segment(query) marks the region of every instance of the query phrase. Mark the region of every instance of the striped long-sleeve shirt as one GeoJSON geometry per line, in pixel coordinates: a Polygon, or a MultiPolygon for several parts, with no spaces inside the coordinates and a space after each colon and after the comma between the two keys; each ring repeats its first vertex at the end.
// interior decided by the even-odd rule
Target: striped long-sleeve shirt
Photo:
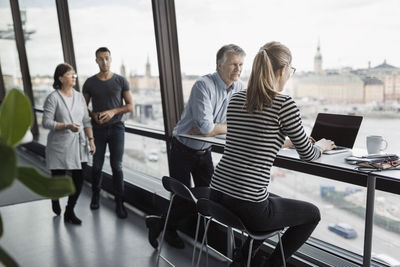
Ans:
{"type": "Polygon", "coordinates": [[[246,90],[233,95],[227,110],[227,124],[228,130],[225,148],[223,156],[217,166],[211,181],[211,188],[215,189],[236,198],[249,201],[257,202],[264,201],[268,196],[268,187],[270,180],[270,170],[277,154],[284,142],[286,135],[290,138],[301,158],[306,161],[310,161],[321,157],[321,150],[312,144],[305,133],[297,106],[291,97],[286,95],[278,94],[275,98],[271,107],[266,107],[260,112],[248,113],[245,106],[246,98],[246,90]]]}

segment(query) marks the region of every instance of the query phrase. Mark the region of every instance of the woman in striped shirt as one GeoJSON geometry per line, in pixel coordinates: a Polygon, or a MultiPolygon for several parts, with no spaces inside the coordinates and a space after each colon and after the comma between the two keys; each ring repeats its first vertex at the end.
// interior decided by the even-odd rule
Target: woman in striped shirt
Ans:
{"type": "MultiPolygon", "coordinates": [[[[291,97],[280,93],[295,70],[291,65],[292,54],[287,47],[277,42],[270,42],[263,46],[257,54],[254,60],[247,91],[239,92],[232,97],[227,110],[227,126],[228,130],[224,155],[217,166],[212,179],[211,186],[212,190],[211,199],[222,204],[239,216],[248,229],[255,231],[266,231],[288,227],[282,238],[285,256],[287,259],[308,239],[320,220],[320,214],[318,208],[310,203],[269,195],[268,190],[270,179],[270,170],[278,152],[281,147],[294,145],[302,160],[309,161],[319,158],[324,151],[329,150],[335,147],[332,141],[323,139],[313,144],[304,132],[298,108],[291,97]],[[286,135],[291,139],[285,141],[286,135]]],[[[264,266],[282,266],[279,244],[264,266]]],[[[231,266],[237,266],[246,261],[249,239],[239,253],[235,254],[234,261],[231,266]]],[[[261,243],[257,241],[254,245],[253,255],[261,243]]]]}

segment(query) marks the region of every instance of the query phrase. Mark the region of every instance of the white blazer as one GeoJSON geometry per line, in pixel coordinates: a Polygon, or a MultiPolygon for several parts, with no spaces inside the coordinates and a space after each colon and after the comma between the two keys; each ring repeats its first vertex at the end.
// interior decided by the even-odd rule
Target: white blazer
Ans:
{"type": "Polygon", "coordinates": [[[91,124],[85,99],[81,93],[73,90],[72,108],[69,110],[66,103],[59,90],[56,90],[47,96],[44,105],[44,110],[42,123],[43,127],[50,130],[47,138],[46,155],[46,164],[49,170],[59,169],[68,170],[81,169],[81,162],[88,162],[88,150],[87,141],[84,132],[84,128],[91,127],[91,124]],[[69,124],[72,123],[76,123],[81,125],[80,132],[73,132],[69,129],[61,130],[55,130],[56,122],[69,124]]]}

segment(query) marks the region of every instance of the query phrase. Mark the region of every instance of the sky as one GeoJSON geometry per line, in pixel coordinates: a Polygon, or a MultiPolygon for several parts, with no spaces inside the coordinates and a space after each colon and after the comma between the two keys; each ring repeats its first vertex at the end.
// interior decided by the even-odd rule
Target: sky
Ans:
{"type": "MultiPolygon", "coordinates": [[[[379,65],[386,59],[389,64],[400,67],[400,18],[400,0],[394,0],[254,0],[175,0],[179,48],[182,73],[202,75],[215,70],[215,54],[223,44],[234,43],[242,47],[247,53],[244,68],[246,75],[250,72],[253,58],[260,47],[270,41],[278,41],[288,46],[293,55],[293,66],[300,71],[309,71],[313,69],[313,60],[319,39],[323,61],[323,67],[331,69],[344,67],[367,68],[369,60],[372,66],[379,65]]],[[[130,1],[126,0],[109,1],[69,0],[69,5],[78,74],[90,75],[96,73],[98,69],[94,59],[94,51],[101,46],[106,46],[111,49],[113,60],[112,69],[118,73],[121,63],[125,65],[128,73],[144,74],[146,61],[149,57],[153,75],[158,75],[157,66],[157,59],[151,1],[147,0],[130,1]]],[[[31,40],[27,41],[27,51],[31,74],[52,74],[56,65],[63,60],[54,0],[20,0],[20,7],[27,10],[27,28],[36,30],[31,40]]],[[[0,40],[0,57],[3,73],[10,74],[17,72],[18,59],[14,41],[0,40]]],[[[7,1],[0,1],[0,29],[5,29],[11,21],[11,17],[7,1]]]]}

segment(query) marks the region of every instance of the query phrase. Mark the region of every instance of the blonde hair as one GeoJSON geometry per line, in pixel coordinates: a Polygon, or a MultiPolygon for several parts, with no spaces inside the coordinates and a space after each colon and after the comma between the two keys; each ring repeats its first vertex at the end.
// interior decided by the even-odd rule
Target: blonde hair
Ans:
{"type": "Polygon", "coordinates": [[[274,99],[277,93],[276,87],[277,77],[277,71],[291,64],[292,57],[289,48],[278,42],[270,42],[261,47],[256,55],[253,63],[252,70],[248,83],[246,101],[246,108],[249,113],[253,113],[256,111],[263,111],[264,106],[271,107],[274,99]]]}

